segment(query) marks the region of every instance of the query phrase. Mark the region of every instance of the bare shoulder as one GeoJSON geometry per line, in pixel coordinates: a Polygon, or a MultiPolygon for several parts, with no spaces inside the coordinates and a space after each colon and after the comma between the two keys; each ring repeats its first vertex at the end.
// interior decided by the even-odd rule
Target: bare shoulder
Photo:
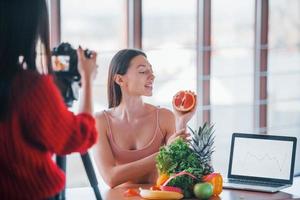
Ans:
{"type": "Polygon", "coordinates": [[[94,114],[94,117],[98,128],[105,129],[107,129],[107,120],[105,114],[106,111],[100,111],[102,112],[98,112],[94,114]]]}
{"type": "Polygon", "coordinates": [[[104,112],[106,111],[100,111],[102,112],[98,112],[94,114],[95,119],[98,121],[105,121],[105,113],[104,112]]]}
{"type": "Polygon", "coordinates": [[[165,135],[168,135],[169,133],[173,133],[175,129],[175,117],[174,113],[170,110],[166,108],[159,108],[159,114],[158,116],[159,120],[159,124],[160,128],[165,135]]]}
{"type": "Polygon", "coordinates": [[[165,121],[174,120],[175,117],[173,112],[170,110],[166,108],[159,108],[159,117],[161,121],[165,121]]]}
{"type": "Polygon", "coordinates": [[[170,110],[166,108],[159,107],[151,104],[146,104],[147,108],[150,112],[156,111],[158,108],[159,112],[159,116],[160,120],[168,119],[172,118],[171,119],[175,117],[173,112],[170,110]]]}
{"type": "Polygon", "coordinates": [[[146,107],[146,111],[149,113],[153,112],[153,111],[157,110],[157,106],[151,105],[153,104],[145,103],[146,107]]]}

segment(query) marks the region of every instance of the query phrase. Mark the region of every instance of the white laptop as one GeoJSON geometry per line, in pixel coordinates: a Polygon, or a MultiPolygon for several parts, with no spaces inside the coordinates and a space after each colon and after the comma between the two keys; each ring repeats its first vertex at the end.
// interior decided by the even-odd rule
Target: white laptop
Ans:
{"type": "Polygon", "coordinates": [[[268,192],[276,192],[284,188],[291,186],[293,182],[294,167],[295,163],[295,158],[297,138],[296,137],[280,136],[255,134],[235,133],[232,136],[230,156],[228,172],[228,177],[224,180],[223,188],[239,189],[248,190],[268,192]]]}

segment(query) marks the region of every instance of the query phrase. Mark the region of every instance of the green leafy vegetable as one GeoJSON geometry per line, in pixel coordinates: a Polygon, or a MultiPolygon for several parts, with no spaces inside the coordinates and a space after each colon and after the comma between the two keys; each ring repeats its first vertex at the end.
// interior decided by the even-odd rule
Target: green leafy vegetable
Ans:
{"type": "Polygon", "coordinates": [[[168,183],[169,186],[173,186],[180,187],[184,192],[185,198],[191,197],[193,193],[193,185],[200,180],[203,174],[203,168],[196,154],[190,149],[188,144],[182,139],[178,139],[171,144],[167,146],[161,147],[160,151],[156,158],[156,165],[158,170],[160,174],[164,173],[170,175],[184,171],[188,172],[192,174],[198,178],[198,180],[194,179],[191,177],[184,175],[176,177],[168,183]]]}

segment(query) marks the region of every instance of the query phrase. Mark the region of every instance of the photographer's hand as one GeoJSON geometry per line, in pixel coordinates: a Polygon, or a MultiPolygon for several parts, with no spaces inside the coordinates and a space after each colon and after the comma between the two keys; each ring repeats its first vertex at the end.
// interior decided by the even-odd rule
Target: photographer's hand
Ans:
{"type": "Polygon", "coordinates": [[[81,76],[82,89],[81,93],[79,109],[79,112],[83,112],[93,114],[92,103],[92,82],[95,77],[97,69],[97,65],[96,62],[97,56],[96,52],[92,52],[91,57],[92,58],[87,58],[84,54],[83,50],[80,46],[77,50],[78,60],[78,70],[81,76]]]}
{"type": "Polygon", "coordinates": [[[91,81],[95,78],[97,66],[96,61],[97,57],[97,53],[93,51],[90,58],[88,58],[84,55],[84,51],[80,46],[77,50],[78,60],[78,70],[83,80],[81,81],[87,81],[87,80],[91,81]]]}

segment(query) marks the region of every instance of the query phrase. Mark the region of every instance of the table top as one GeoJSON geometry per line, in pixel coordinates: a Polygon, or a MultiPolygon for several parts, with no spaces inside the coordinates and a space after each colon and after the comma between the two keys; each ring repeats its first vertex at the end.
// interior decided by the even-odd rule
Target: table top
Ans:
{"type": "MultiPolygon", "coordinates": [[[[292,186],[281,191],[276,193],[257,192],[240,190],[224,189],[220,196],[214,196],[209,199],[212,200],[265,200],[263,199],[270,200],[279,200],[300,199],[300,177],[295,177],[293,186],[292,186]]],[[[138,188],[140,187],[149,189],[150,185],[131,185],[127,187],[117,187],[113,189],[106,190],[101,192],[103,200],[119,200],[123,199],[128,200],[142,200],[142,197],[124,197],[124,192],[129,188],[138,188]]],[[[73,188],[67,189],[66,194],[66,200],[70,199],[74,200],[78,199],[85,199],[90,200],[96,199],[91,188],[85,187],[87,188],[73,188]]]]}

